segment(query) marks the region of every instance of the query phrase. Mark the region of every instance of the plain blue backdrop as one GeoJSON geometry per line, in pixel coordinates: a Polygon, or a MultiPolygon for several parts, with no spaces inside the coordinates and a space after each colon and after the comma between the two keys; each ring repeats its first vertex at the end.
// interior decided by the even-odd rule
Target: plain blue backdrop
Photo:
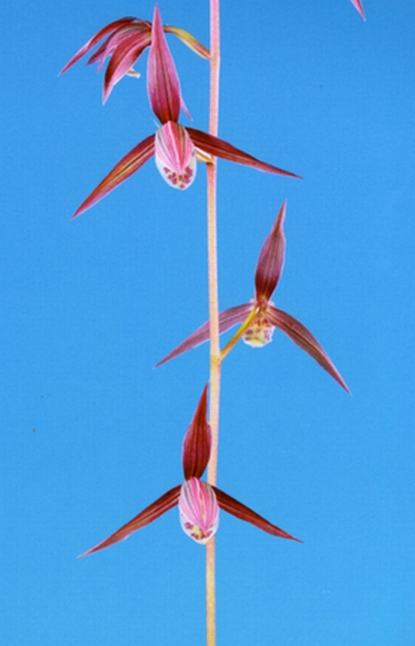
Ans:
{"type": "MultiPolygon", "coordinates": [[[[354,394],[350,398],[325,372],[278,330],[271,345],[259,351],[239,343],[224,364],[218,486],[304,541],[303,545],[276,539],[223,513],[218,535],[218,644],[302,646],[391,646],[411,643],[414,632],[414,317],[415,11],[413,1],[365,2],[366,24],[348,1],[222,2],[222,46],[220,136],[250,153],[305,177],[302,181],[278,177],[219,161],[219,260],[221,309],[245,302],[253,296],[253,276],[258,253],[283,200],[287,198],[287,262],[274,302],[304,323],[326,348],[354,394]]],[[[0,8],[2,77],[1,110],[1,341],[2,643],[12,646],[103,646],[204,644],[204,549],[184,536],[175,509],[119,545],[80,561],[76,556],[116,530],[167,489],[181,482],[181,442],[209,373],[207,344],[154,371],[151,367],[207,317],[206,275],[205,168],[200,163],[196,183],[184,194],[172,190],[161,179],[152,160],[110,196],[73,222],[69,217],[116,162],[156,127],[146,96],[146,53],[136,66],[142,79],[123,79],[102,108],[102,76],[82,61],[60,78],[57,73],[81,45],[106,24],[127,14],[151,20],[154,5],[149,1],[3,0],[0,8]]],[[[207,129],[208,65],[169,35],[185,98],[196,128],[207,129]]],[[[186,28],[208,47],[208,2],[159,2],[163,21],[186,28]]]]}

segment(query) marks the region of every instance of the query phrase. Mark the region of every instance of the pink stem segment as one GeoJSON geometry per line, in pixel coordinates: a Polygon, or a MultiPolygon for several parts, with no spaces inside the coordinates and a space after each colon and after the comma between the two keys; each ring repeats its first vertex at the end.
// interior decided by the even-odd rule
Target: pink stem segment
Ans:
{"type": "MultiPolygon", "coordinates": [[[[212,163],[207,163],[207,187],[208,255],[209,307],[210,329],[210,406],[209,419],[212,431],[212,442],[211,455],[208,467],[208,483],[216,485],[217,477],[218,443],[221,362],[219,340],[219,324],[217,250],[216,201],[217,167],[215,158],[212,163]]],[[[210,0],[210,94],[209,133],[216,137],[218,133],[220,46],[220,21],[219,0],[210,0]]],[[[207,646],[216,646],[216,609],[215,586],[215,537],[207,543],[206,552],[206,602],[207,624],[207,646]]]]}

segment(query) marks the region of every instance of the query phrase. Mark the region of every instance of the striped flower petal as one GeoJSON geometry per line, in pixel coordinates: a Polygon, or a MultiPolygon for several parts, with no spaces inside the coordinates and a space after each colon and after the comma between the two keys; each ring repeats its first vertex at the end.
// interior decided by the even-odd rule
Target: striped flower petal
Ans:
{"type": "Polygon", "coordinates": [[[363,19],[364,20],[366,20],[366,18],[365,14],[361,0],[351,0],[351,1],[353,5],[359,13],[363,19]]]}
{"type": "Polygon", "coordinates": [[[150,135],[130,151],[126,156],[121,159],[105,178],[101,182],[81,205],[73,215],[72,219],[78,216],[90,208],[126,180],[140,168],[153,156],[155,147],[155,135],[150,135]]]}
{"type": "Polygon", "coordinates": [[[155,157],[156,165],[163,179],[171,186],[180,190],[185,190],[192,184],[196,176],[197,161],[196,158],[196,150],[191,140],[184,127],[172,121],[168,121],[157,130],[155,138],[155,157]]]}
{"type": "MultiPolygon", "coordinates": [[[[200,345],[209,340],[210,336],[210,327],[209,320],[201,326],[184,341],[154,366],[157,367],[178,356],[200,345]]],[[[221,334],[229,330],[229,329],[245,320],[252,308],[252,304],[246,304],[227,309],[219,314],[219,330],[221,334]]]]}
{"type": "Polygon", "coordinates": [[[153,111],[159,119],[162,124],[171,121],[177,122],[180,114],[181,102],[180,83],[173,59],[167,44],[162,26],[160,13],[156,4],[153,18],[151,46],[148,60],[147,85],[150,102],[153,111]]]}
{"type": "Polygon", "coordinates": [[[295,343],[306,352],[323,368],[349,393],[351,393],[345,382],[336,368],[328,355],[316,339],[307,328],[296,319],[287,313],[276,308],[270,303],[266,309],[265,314],[270,323],[284,332],[295,343]]]}
{"type": "MultiPolygon", "coordinates": [[[[100,72],[107,58],[110,58],[104,80],[103,103],[107,100],[115,84],[124,76],[131,73],[133,66],[146,48],[151,45],[152,33],[152,22],[131,17],[127,17],[114,21],[103,28],[81,47],[59,73],[62,74],[89,52],[101,41],[105,39],[90,57],[87,64],[97,63],[100,72]]],[[[178,27],[163,25],[164,32],[173,34],[194,52],[203,58],[209,60],[210,52],[189,33],[178,27]]]]}
{"type": "Polygon", "coordinates": [[[103,103],[107,101],[115,85],[127,74],[131,75],[134,65],[143,52],[151,44],[151,33],[147,30],[138,34],[135,32],[127,34],[121,41],[112,55],[106,69],[104,78],[103,103]]]}
{"type": "Polygon", "coordinates": [[[187,480],[193,477],[200,478],[205,470],[209,461],[211,448],[211,429],[207,419],[207,396],[208,386],[205,386],[196,411],[187,431],[183,442],[182,457],[183,470],[185,479],[187,480]]]}
{"type": "Polygon", "coordinates": [[[126,539],[132,534],[155,520],[177,504],[180,493],[180,486],[177,486],[170,490],[141,512],[109,537],[92,548],[80,555],[81,558],[92,553],[103,549],[126,539]]]}
{"type": "MultiPolygon", "coordinates": [[[[149,31],[151,28],[151,24],[145,21],[130,17],[126,17],[115,21],[107,25],[103,28],[81,47],[60,72],[60,75],[64,73],[81,58],[98,44],[98,42],[110,34],[115,35],[128,28],[137,26],[141,30],[142,27],[146,27],[149,31]]],[[[99,62],[101,66],[105,60],[105,58],[111,54],[111,50],[108,48],[109,38],[100,48],[100,53],[97,57],[97,51],[87,63],[99,62]]],[[[115,46],[111,49],[113,50],[115,46]]]]}
{"type": "Polygon", "coordinates": [[[179,508],[181,525],[185,533],[194,540],[200,544],[206,544],[217,531],[219,523],[219,509],[214,490],[210,485],[195,478],[191,478],[182,485],[178,504],[179,508]]]}
{"type": "Polygon", "coordinates": [[[236,163],[254,168],[262,171],[296,178],[300,178],[300,176],[267,163],[261,161],[237,148],[223,140],[210,134],[188,127],[187,130],[195,146],[201,149],[204,153],[236,163]]]}
{"type": "Polygon", "coordinates": [[[292,540],[299,542],[303,542],[271,523],[248,507],[238,501],[216,487],[213,487],[220,508],[241,520],[251,523],[260,529],[274,536],[292,540]]]}
{"type": "Polygon", "coordinates": [[[279,211],[275,222],[261,249],[257,264],[255,276],[255,282],[256,300],[258,304],[268,301],[276,288],[283,269],[284,262],[286,241],[283,230],[283,226],[286,209],[286,199],[279,211]]]}

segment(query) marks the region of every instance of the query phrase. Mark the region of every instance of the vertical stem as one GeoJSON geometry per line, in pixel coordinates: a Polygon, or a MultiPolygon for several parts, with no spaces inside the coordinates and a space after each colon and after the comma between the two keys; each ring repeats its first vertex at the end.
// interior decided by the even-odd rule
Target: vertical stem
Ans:
{"type": "MultiPolygon", "coordinates": [[[[207,163],[207,203],[208,235],[208,271],[209,293],[210,341],[210,410],[209,419],[212,430],[212,446],[211,455],[208,467],[208,481],[212,484],[216,484],[217,474],[218,433],[219,417],[220,375],[221,364],[219,340],[217,246],[217,218],[216,197],[217,175],[217,161],[214,157],[212,163],[207,163]]],[[[210,27],[211,35],[210,88],[209,132],[216,136],[218,131],[220,46],[219,41],[219,0],[210,0],[210,27]]]]}
{"type": "MultiPolygon", "coordinates": [[[[210,460],[208,466],[208,483],[216,484],[217,476],[218,444],[220,383],[220,371],[221,365],[219,340],[218,301],[217,241],[216,208],[217,165],[215,158],[212,163],[207,164],[207,208],[208,230],[208,271],[209,293],[210,343],[210,406],[209,419],[212,431],[212,447],[210,460]]],[[[216,136],[218,131],[219,97],[220,42],[219,37],[219,0],[210,0],[210,93],[209,132],[216,136]]],[[[216,642],[215,554],[215,540],[213,537],[206,546],[206,602],[207,624],[207,646],[215,646],[216,642]]]]}

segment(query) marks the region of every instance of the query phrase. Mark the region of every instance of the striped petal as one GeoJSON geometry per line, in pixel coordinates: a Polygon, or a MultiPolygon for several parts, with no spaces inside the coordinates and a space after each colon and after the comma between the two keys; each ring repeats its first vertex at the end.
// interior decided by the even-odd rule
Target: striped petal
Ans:
{"type": "Polygon", "coordinates": [[[155,135],[151,135],[141,142],[126,155],[110,172],[81,205],[74,214],[72,218],[76,217],[90,208],[102,199],[143,166],[145,162],[153,156],[155,145],[155,135]]]}
{"type": "MultiPolygon", "coordinates": [[[[209,340],[210,336],[210,326],[209,321],[207,321],[165,357],[154,366],[157,367],[170,360],[196,347],[209,340]]],[[[224,333],[235,325],[245,320],[252,308],[252,304],[246,304],[227,309],[219,314],[219,330],[220,334],[224,333]]]]}
{"type": "Polygon", "coordinates": [[[259,160],[252,156],[236,148],[225,141],[207,133],[188,127],[187,130],[195,146],[201,149],[204,153],[233,162],[255,168],[262,171],[296,178],[300,178],[300,176],[259,160]]]}
{"type": "Polygon", "coordinates": [[[192,184],[196,176],[196,169],[197,165],[196,154],[196,150],[191,140],[184,127],[172,121],[168,121],[158,129],[155,138],[155,159],[157,167],[164,180],[171,186],[180,190],[184,190],[192,184]]]}
{"type": "Polygon", "coordinates": [[[92,548],[80,555],[81,558],[92,553],[103,549],[126,539],[132,534],[155,520],[178,503],[180,492],[180,486],[177,486],[170,490],[141,512],[135,517],[109,537],[92,548]]]}
{"type": "Polygon", "coordinates": [[[209,540],[217,531],[219,522],[219,509],[214,489],[210,485],[195,478],[191,478],[182,485],[178,504],[179,508],[181,525],[185,533],[194,540],[200,544],[206,544],[209,540]]]}
{"type": "Polygon", "coordinates": [[[152,30],[152,39],[148,61],[148,72],[147,83],[150,102],[152,109],[162,124],[171,121],[177,122],[179,117],[181,105],[181,97],[179,80],[172,56],[167,44],[162,26],[160,13],[156,4],[154,11],[152,30]]]}
{"type": "Polygon", "coordinates": [[[353,5],[359,13],[363,19],[364,20],[366,20],[366,18],[361,0],[351,0],[351,1],[353,5]]]}
{"type": "Polygon", "coordinates": [[[130,73],[134,65],[143,52],[151,44],[151,34],[150,29],[137,34],[136,32],[127,34],[125,38],[118,44],[111,57],[106,70],[104,78],[103,99],[104,104],[107,100],[114,87],[125,75],[130,73]]]}
{"type": "Polygon", "coordinates": [[[95,51],[88,60],[86,64],[90,65],[96,63],[98,64],[98,72],[100,72],[107,58],[112,58],[115,54],[118,59],[119,53],[119,47],[128,39],[132,45],[131,37],[138,43],[143,42],[143,38],[147,41],[149,47],[151,40],[151,23],[136,19],[131,19],[131,22],[119,27],[112,33],[108,37],[95,51]]]}
{"type": "Polygon", "coordinates": [[[284,201],[270,233],[267,237],[262,247],[256,268],[255,279],[256,299],[258,303],[267,302],[271,297],[278,283],[283,268],[286,242],[283,230],[283,225],[286,209],[286,201],[284,201]]]}
{"type": "MultiPolygon", "coordinates": [[[[86,64],[98,63],[98,71],[101,71],[106,59],[110,58],[104,81],[103,103],[107,100],[115,84],[126,74],[130,74],[133,66],[146,48],[151,45],[152,31],[152,26],[151,22],[131,17],[127,17],[113,22],[107,25],[82,46],[64,67],[59,74],[65,72],[81,58],[92,50],[101,40],[105,39],[90,57],[86,64]]],[[[201,57],[209,60],[210,52],[189,33],[180,28],[166,25],[162,27],[165,33],[171,33],[181,40],[184,44],[201,57]]],[[[186,110],[183,102],[182,107],[186,110]]]]}
{"type": "Polygon", "coordinates": [[[249,508],[227,494],[216,487],[213,487],[220,508],[241,520],[251,523],[260,529],[274,536],[282,538],[289,539],[299,542],[301,541],[268,521],[264,518],[249,508]]]}
{"type": "Polygon", "coordinates": [[[205,386],[196,411],[187,431],[184,439],[182,453],[182,461],[185,480],[187,480],[193,477],[200,478],[203,474],[210,458],[211,444],[211,429],[207,419],[207,396],[208,386],[205,386]]]}
{"type": "MultiPolygon", "coordinates": [[[[81,47],[60,72],[61,75],[68,70],[73,65],[94,47],[98,44],[98,42],[110,34],[114,34],[119,33],[119,31],[134,25],[145,28],[150,29],[151,27],[150,23],[131,17],[127,17],[113,22],[107,25],[103,28],[81,47]]],[[[108,40],[105,45],[100,47],[101,52],[100,56],[104,58],[100,58],[101,66],[107,56],[111,53],[107,48],[108,40]]],[[[95,55],[87,62],[92,63],[97,61],[97,51],[95,55]]]]}
{"type": "Polygon", "coordinates": [[[283,311],[276,308],[270,303],[264,313],[271,324],[280,329],[295,343],[304,350],[340,384],[346,391],[351,393],[340,374],[323,348],[311,333],[300,322],[290,315],[283,311]]]}

